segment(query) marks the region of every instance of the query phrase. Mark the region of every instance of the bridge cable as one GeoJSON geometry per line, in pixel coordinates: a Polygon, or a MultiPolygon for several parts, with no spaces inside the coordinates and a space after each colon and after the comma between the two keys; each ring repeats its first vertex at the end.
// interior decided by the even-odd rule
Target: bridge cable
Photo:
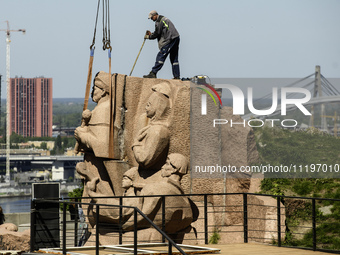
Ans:
{"type": "MultiPolygon", "coordinates": [[[[302,87],[302,88],[306,88],[315,82],[314,81],[314,80],[310,82],[303,86],[302,87]]],[[[298,95],[298,93],[291,93],[286,97],[288,98],[292,98],[296,95],[298,95]]],[[[313,87],[311,91],[313,91],[314,88],[313,87]]]]}
{"type": "Polygon", "coordinates": [[[335,90],[337,94],[340,94],[340,92],[335,88],[336,87],[332,85],[327,79],[328,78],[325,78],[322,74],[321,76],[322,80],[323,80],[331,87],[335,90]]]}
{"type": "Polygon", "coordinates": [[[335,87],[336,86],[333,86],[321,73],[321,79],[325,81],[334,91],[335,89],[335,92],[338,96],[340,93],[335,87]]]}
{"type": "MultiPolygon", "coordinates": [[[[312,73],[312,74],[305,77],[288,85],[284,86],[285,87],[291,87],[309,78],[314,75],[316,74],[314,73],[312,73]]],[[[272,96],[272,93],[268,94],[264,96],[261,98],[254,100],[254,102],[260,101],[261,100],[272,96]]],[[[280,88],[279,92],[281,90],[280,88]]]]}
{"type": "Polygon", "coordinates": [[[321,84],[324,86],[322,86],[322,90],[325,91],[326,94],[329,95],[336,95],[336,94],[332,88],[326,83],[322,81],[321,80],[321,84]]]}
{"type": "Polygon", "coordinates": [[[321,79],[321,84],[323,89],[329,91],[327,92],[331,95],[336,95],[336,93],[330,85],[326,82],[324,81],[326,80],[321,79]]]}
{"type": "Polygon", "coordinates": [[[322,88],[323,90],[327,90],[330,95],[336,95],[336,93],[333,89],[331,85],[328,84],[325,80],[321,78],[321,82],[322,88]]]}

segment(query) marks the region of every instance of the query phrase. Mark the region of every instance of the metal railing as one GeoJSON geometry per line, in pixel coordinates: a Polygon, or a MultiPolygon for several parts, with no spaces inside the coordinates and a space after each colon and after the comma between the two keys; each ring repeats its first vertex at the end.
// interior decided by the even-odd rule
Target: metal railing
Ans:
{"type": "MultiPolygon", "coordinates": [[[[52,203],[63,204],[62,219],[62,231],[60,244],[65,255],[67,243],[71,243],[67,238],[67,211],[66,206],[72,204],[84,207],[93,206],[96,212],[95,217],[93,217],[95,228],[95,244],[96,254],[99,254],[99,237],[100,229],[117,229],[113,232],[118,244],[132,242],[134,246],[134,254],[137,254],[137,244],[141,242],[138,238],[138,230],[141,226],[136,224],[138,215],[145,219],[151,227],[161,234],[160,243],[168,242],[168,253],[172,255],[172,248],[175,247],[180,253],[186,254],[176,243],[177,240],[166,234],[166,214],[167,210],[171,209],[167,203],[168,197],[175,197],[186,196],[192,199],[196,204],[201,215],[197,217],[197,222],[200,221],[203,226],[195,228],[195,242],[204,244],[208,244],[214,233],[216,236],[231,235],[233,239],[239,236],[244,243],[253,242],[264,242],[279,246],[307,249],[315,251],[325,251],[335,253],[340,253],[339,248],[328,248],[330,244],[324,244],[319,241],[318,228],[321,224],[333,224],[333,222],[320,222],[317,202],[324,201],[333,202],[340,202],[340,199],[317,198],[285,196],[250,193],[214,193],[209,194],[166,195],[141,196],[131,197],[126,196],[116,197],[106,197],[96,198],[97,200],[104,199],[113,198],[119,201],[118,205],[111,205],[100,203],[89,203],[61,200],[62,201],[37,199],[32,201],[31,218],[31,250],[33,251],[36,244],[35,235],[37,224],[37,215],[36,206],[40,203],[52,203]],[[282,207],[281,201],[290,199],[296,201],[307,201],[309,207],[304,210],[309,210],[307,219],[304,219],[310,226],[305,227],[304,233],[295,232],[294,235],[304,235],[308,234],[312,236],[312,241],[311,245],[298,243],[296,246],[287,241],[287,236],[293,234],[287,221],[287,208],[282,207]],[[148,197],[156,197],[161,201],[160,206],[161,218],[157,224],[146,216],[141,210],[135,207],[128,206],[124,206],[125,199],[140,198],[146,198],[148,197]],[[128,208],[133,209],[133,216],[134,223],[133,236],[126,237],[122,229],[124,208],[128,208]],[[99,212],[108,208],[112,208],[119,211],[119,219],[118,224],[101,224],[99,212]],[[276,199],[272,205],[263,205],[256,199],[270,197],[276,199]],[[261,213],[261,207],[267,207],[266,210],[272,210],[271,218],[268,218],[263,211],[261,213]],[[270,221],[271,229],[267,229],[263,226],[270,221]],[[232,204],[226,202],[230,197],[234,199],[232,204]],[[216,220],[211,224],[212,218],[216,220]]],[[[74,246],[79,246],[79,220],[76,216],[73,223],[74,225],[73,242],[74,246]]],[[[83,201],[90,198],[81,198],[83,201]]],[[[193,241],[190,239],[185,239],[185,241],[193,241]]]]}
{"type": "MultiPolygon", "coordinates": [[[[151,226],[161,234],[163,240],[168,242],[168,254],[172,254],[172,247],[175,247],[181,254],[186,255],[182,248],[177,245],[168,235],[151,221],[141,210],[136,207],[127,206],[119,205],[114,205],[100,204],[96,203],[95,206],[96,210],[95,225],[95,254],[99,255],[99,237],[100,229],[101,225],[99,220],[100,216],[100,208],[103,207],[119,208],[121,213],[123,208],[128,208],[133,209],[133,216],[134,224],[133,233],[134,254],[136,255],[138,252],[138,227],[137,220],[138,214],[142,216],[151,226]]],[[[49,204],[54,204],[63,205],[62,214],[62,241],[61,246],[63,254],[67,254],[67,212],[67,205],[73,204],[71,205],[93,206],[93,203],[88,203],[60,201],[44,199],[36,199],[31,201],[31,253],[35,250],[36,245],[36,241],[35,236],[37,223],[36,220],[36,215],[40,212],[36,210],[36,205],[40,203],[49,204]]],[[[78,221],[77,216],[74,222],[74,246],[78,246],[78,221]]],[[[48,226],[46,225],[43,227],[48,231],[48,226]]],[[[53,240],[54,237],[51,234],[50,236],[53,240]]]]}

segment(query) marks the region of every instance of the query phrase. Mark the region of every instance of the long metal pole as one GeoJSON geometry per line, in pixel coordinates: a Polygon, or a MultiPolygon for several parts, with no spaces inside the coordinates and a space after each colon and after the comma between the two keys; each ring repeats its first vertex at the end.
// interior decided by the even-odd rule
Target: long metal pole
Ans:
{"type": "Polygon", "coordinates": [[[64,202],[62,203],[63,207],[63,214],[62,227],[63,225],[62,232],[62,251],[63,255],[66,255],[67,253],[67,246],[66,229],[67,225],[66,218],[66,211],[67,207],[66,209],[67,204],[64,202]]]}
{"type": "Polygon", "coordinates": [[[313,251],[316,251],[317,245],[317,239],[316,234],[317,236],[316,229],[316,210],[315,203],[316,201],[314,197],[312,200],[312,225],[313,241],[313,251]]]}
{"type": "Polygon", "coordinates": [[[208,201],[207,198],[207,194],[205,194],[204,197],[204,230],[205,240],[205,244],[209,244],[208,235],[208,216],[207,201],[208,201]]]}
{"type": "Polygon", "coordinates": [[[280,198],[282,197],[277,197],[277,225],[278,241],[278,247],[281,247],[281,211],[280,198]]]}
{"type": "Polygon", "coordinates": [[[243,224],[244,222],[244,243],[248,243],[248,209],[247,205],[248,207],[247,198],[247,193],[243,193],[243,209],[244,219],[243,224]]]}

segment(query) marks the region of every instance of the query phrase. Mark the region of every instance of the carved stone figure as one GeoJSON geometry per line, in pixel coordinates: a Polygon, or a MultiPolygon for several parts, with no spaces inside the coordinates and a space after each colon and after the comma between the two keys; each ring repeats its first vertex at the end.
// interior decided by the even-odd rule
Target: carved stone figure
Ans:
{"type": "MultiPolygon", "coordinates": [[[[185,194],[181,186],[180,181],[183,175],[187,174],[188,170],[188,161],[186,157],[180,154],[174,153],[169,155],[165,163],[161,169],[161,175],[163,179],[159,182],[146,184],[141,192],[141,196],[158,195],[174,195],[185,194]]],[[[189,200],[187,197],[182,197],[170,196],[166,198],[165,229],[166,233],[173,234],[185,229],[193,222],[193,209],[189,200]]],[[[157,197],[141,197],[138,204],[138,208],[157,225],[161,227],[162,221],[162,207],[161,196],[157,197]]],[[[138,229],[144,228],[150,225],[141,215],[138,215],[137,221],[138,229]]],[[[133,230],[134,226],[133,218],[131,219],[122,226],[123,230],[128,231],[133,230]]]]}
{"type": "Polygon", "coordinates": [[[150,120],[148,125],[140,130],[132,146],[132,149],[136,160],[141,168],[157,170],[164,164],[168,153],[170,134],[168,127],[168,116],[170,109],[170,102],[169,98],[170,94],[170,89],[166,83],[162,83],[156,85],[152,88],[153,92],[149,98],[145,108],[146,112],[146,117],[150,120]]]}
{"type": "MultiPolygon", "coordinates": [[[[137,168],[135,167],[130,169],[123,174],[122,187],[125,191],[124,196],[129,198],[123,198],[122,205],[126,206],[130,206],[134,207],[138,205],[139,199],[137,198],[130,198],[136,196],[135,188],[134,183],[139,177],[137,168]]],[[[101,204],[116,205],[120,205],[120,202],[118,198],[108,198],[98,199],[98,197],[105,197],[107,193],[103,193],[100,189],[98,184],[100,181],[98,177],[88,182],[84,187],[87,193],[92,199],[93,202],[97,202],[101,204]]],[[[103,207],[100,211],[100,221],[103,222],[114,223],[119,224],[119,207],[103,207]]],[[[133,215],[133,208],[128,208],[124,207],[122,211],[122,216],[121,220],[124,222],[133,215]]]]}
{"type": "MultiPolygon", "coordinates": [[[[109,145],[110,101],[110,97],[109,93],[111,84],[110,83],[111,79],[110,74],[101,71],[97,73],[95,77],[91,95],[93,101],[97,104],[93,111],[85,110],[82,116],[83,117],[81,126],[76,128],[74,134],[78,145],[76,150],[85,153],[84,157],[84,161],[77,164],[76,169],[79,174],[84,177],[85,183],[89,181],[98,180],[99,178],[97,190],[103,193],[107,196],[112,196],[116,194],[108,172],[106,168],[106,164],[109,153],[109,145]]],[[[86,191],[83,195],[87,196],[86,191]]]]}
{"type": "MultiPolygon", "coordinates": [[[[88,124],[92,114],[90,110],[86,109],[87,110],[83,111],[82,116],[82,120],[81,127],[83,131],[84,132],[88,132],[88,124]]],[[[79,147],[79,144],[77,140],[75,147],[74,151],[75,151],[76,155],[77,154],[82,150],[83,150],[83,149],[79,147]]]]}
{"type": "MultiPolygon", "coordinates": [[[[152,93],[144,89],[140,103],[146,102],[145,113],[136,115],[133,129],[129,110],[136,112],[135,104],[125,99],[127,95],[129,99],[131,94],[124,94],[124,88],[118,86],[123,81],[115,76],[114,93],[113,100],[118,103],[113,110],[121,115],[114,114],[114,132],[120,133],[120,138],[114,141],[114,146],[122,148],[120,158],[114,159],[109,158],[110,107],[117,104],[111,104],[109,96],[111,76],[104,72],[99,72],[94,79],[92,98],[97,105],[92,112],[84,111],[82,125],[75,130],[75,137],[79,145],[78,150],[84,152],[84,162],[78,163],[76,168],[79,174],[85,178],[84,196],[90,198],[93,203],[116,205],[120,205],[120,199],[112,197],[123,195],[122,201],[124,206],[138,207],[152,220],[160,227],[162,226],[162,201],[160,197],[149,197],[141,198],[136,195],[172,195],[185,194],[180,183],[182,176],[188,172],[188,162],[187,157],[180,154],[169,154],[170,140],[171,136],[170,131],[172,104],[172,97],[178,88],[171,87],[171,83],[166,81],[151,86],[152,93]],[[136,166],[136,162],[139,166],[124,170],[129,166],[136,166]],[[129,133],[132,139],[125,139],[129,133]],[[117,192],[118,188],[123,189],[122,192],[117,192]],[[114,171],[118,169],[123,171],[114,171]]],[[[166,197],[165,231],[169,234],[175,234],[189,228],[197,214],[193,213],[194,205],[187,197],[166,197]]],[[[123,223],[122,229],[126,232],[133,229],[133,209],[129,208],[120,209],[112,207],[100,207],[99,218],[101,223],[113,223],[112,227],[123,223]]],[[[95,226],[96,206],[88,205],[87,210],[91,227],[95,226]]],[[[138,229],[146,228],[144,219],[138,216],[138,229]]],[[[116,232],[116,226],[111,229],[116,232]]]]}
{"type": "Polygon", "coordinates": [[[103,72],[99,72],[96,76],[94,80],[93,90],[91,95],[93,101],[98,104],[94,109],[91,114],[87,113],[90,117],[88,123],[81,126],[76,128],[75,133],[75,137],[80,147],[81,151],[86,152],[93,152],[96,157],[108,158],[109,139],[110,109],[110,98],[109,94],[110,88],[110,74],[103,72]]]}

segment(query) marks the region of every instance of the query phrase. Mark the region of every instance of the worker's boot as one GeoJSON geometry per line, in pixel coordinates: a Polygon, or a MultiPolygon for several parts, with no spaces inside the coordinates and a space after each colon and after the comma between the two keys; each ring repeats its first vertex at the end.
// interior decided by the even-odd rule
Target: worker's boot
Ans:
{"type": "Polygon", "coordinates": [[[144,75],[143,78],[157,78],[155,72],[154,74],[151,70],[150,73],[148,75],[144,75]]]}

